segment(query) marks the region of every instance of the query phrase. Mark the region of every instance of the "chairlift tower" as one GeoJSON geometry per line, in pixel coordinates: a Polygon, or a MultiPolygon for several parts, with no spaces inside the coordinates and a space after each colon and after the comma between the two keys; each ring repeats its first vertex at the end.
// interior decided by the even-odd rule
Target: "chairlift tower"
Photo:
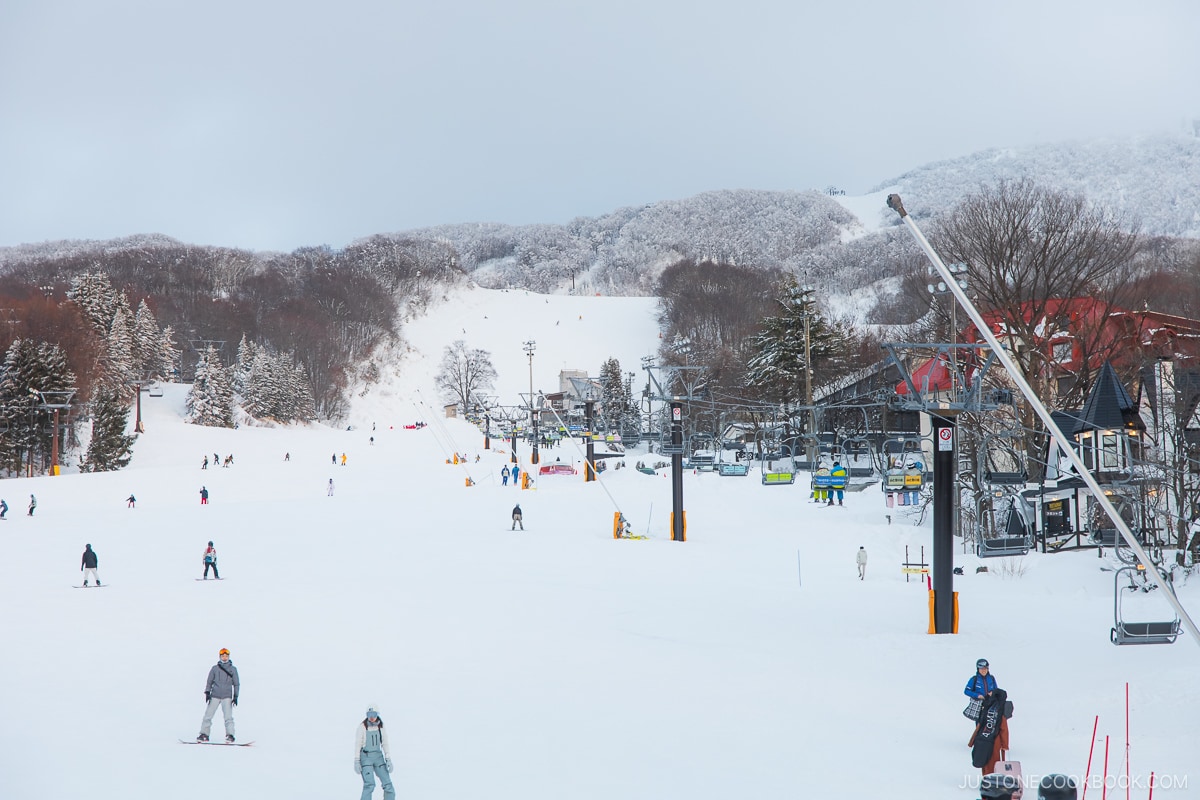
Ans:
{"type": "Polygon", "coordinates": [[[932,633],[954,633],[957,627],[953,586],[953,544],[955,532],[955,483],[957,468],[956,450],[957,418],[963,412],[991,412],[1000,407],[993,397],[982,398],[983,380],[994,361],[994,353],[987,344],[885,343],[883,347],[900,370],[907,389],[907,395],[893,395],[888,404],[894,411],[916,411],[928,414],[931,418],[934,436],[933,473],[933,539],[931,568],[934,602],[934,611],[931,628],[932,633]],[[948,398],[927,400],[917,385],[898,350],[935,349],[938,360],[945,359],[955,367],[951,371],[951,387],[948,398]],[[980,351],[987,350],[987,358],[968,385],[957,369],[958,359],[947,360],[947,351],[966,349],[977,355],[980,351]]]}
{"type": "Polygon", "coordinates": [[[51,460],[51,475],[56,477],[59,473],[58,457],[59,453],[59,419],[60,411],[65,409],[69,411],[72,399],[77,390],[75,388],[55,391],[30,388],[29,393],[37,397],[39,401],[39,407],[43,410],[53,410],[53,422],[51,460]]]}

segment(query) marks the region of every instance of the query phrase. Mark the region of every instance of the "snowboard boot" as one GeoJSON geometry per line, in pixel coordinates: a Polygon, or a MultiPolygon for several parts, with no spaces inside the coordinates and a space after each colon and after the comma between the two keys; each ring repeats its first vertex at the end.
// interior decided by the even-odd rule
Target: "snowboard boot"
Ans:
{"type": "Polygon", "coordinates": [[[231,734],[227,734],[225,738],[226,743],[231,744],[235,742],[235,737],[231,734]]]}
{"type": "Polygon", "coordinates": [[[85,588],[89,586],[89,583],[86,579],[83,585],[85,588]]]}
{"type": "Polygon", "coordinates": [[[209,736],[201,732],[197,737],[197,742],[209,742],[209,736]]]}
{"type": "Polygon", "coordinates": [[[98,578],[96,583],[97,587],[101,586],[101,583],[98,578]]]}

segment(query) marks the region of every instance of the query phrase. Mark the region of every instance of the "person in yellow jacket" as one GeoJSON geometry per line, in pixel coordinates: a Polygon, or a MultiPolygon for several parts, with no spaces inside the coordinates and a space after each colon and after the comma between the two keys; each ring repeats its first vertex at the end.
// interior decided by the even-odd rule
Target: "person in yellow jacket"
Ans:
{"type": "Polygon", "coordinates": [[[817,483],[816,478],[826,478],[830,475],[830,471],[829,467],[822,465],[815,473],[812,489],[812,502],[819,503],[829,500],[829,490],[824,481],[817,483]]]}
{"type": "Polygon", "coordinates": [[[831,480],[828,503],[828,505],[833,505],[835,494],[838,506],[843,505],[844,492],[847,473],[844,467],[842,467],[838,461],[835,461],[829,473],[831,480]]]}

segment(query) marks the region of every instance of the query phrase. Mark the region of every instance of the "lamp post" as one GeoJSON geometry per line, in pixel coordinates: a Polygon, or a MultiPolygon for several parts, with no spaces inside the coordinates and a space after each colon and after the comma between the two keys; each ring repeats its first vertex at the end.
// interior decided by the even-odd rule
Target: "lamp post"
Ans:
{"type": "Polygon", "coordinates": [[[524,341],[524,351],[529,360],[529,380],[530,392],[529,397],[531,424],[531,464],[535,465],[539,464],[538,441],[538,421],[534,403],[532,368],[532,358],[537,345],[534,340],[524,341]]]}
{"type": "MultiPolygon", "coordinates": [[[[957,303],[952,296],[950,304],[951,320],[951,391],[953,395],[957,396],[958,380],[958,371],[956,350],[957,338],[957,324],[956,317],[957,303]]],[[[968,284],[966,275],[968,268],[965,264],[949,264],[947,268],[958,285],[965,290],[968,284]]],[[[933,295],[937,296],[951,293],[951,289],[944,280],[936,283],[927,284],[927,290],[933,295]]]]}
{"type": "Polygon", "coordinates": [[[815,445],[816,425],[815,410],[813,406],[812,383],[813,370],[811,364],[811,308],[815,287],[808,285],[802,285],[800,289],[803,312],[804,334],[804,357],[806,405],[808,405],[810,438],[806,439],[806,457],[810,464],[816,461],[815,445]]]}

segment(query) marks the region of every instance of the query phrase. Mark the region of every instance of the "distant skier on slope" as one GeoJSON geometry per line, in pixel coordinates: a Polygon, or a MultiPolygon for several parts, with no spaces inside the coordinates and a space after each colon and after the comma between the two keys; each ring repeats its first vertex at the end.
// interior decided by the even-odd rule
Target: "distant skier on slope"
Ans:
{"type": "Polygon", "coordinates": [[[376,707],[373,705],[368,708],[364,719],[357,729],[355,742],[354,771],[361,776],[363,781],[362,800],[371,800],[375,786],[375,775],[379,776],[384,795],[384,800],[394,800],[395,792],[390,776],[393,767],[386,730],[376,707]]]}
{"type": "Polygon", "coordinates": [[[856,555],[856,561],[858,569],[858,575],[861,581],[865,579],[865,575],[868,557],[867,552],[864,546],[861,545],[856,555]]]}
{"type": "Polygon", "coordinates": [[[0,520],[4,519],[9,507],[4,499],[0,499],[0,520]]]}
{"type": "Polygon", "coordinates": [[[36,498],[34,494],[30,494],[30,501],[28,507],[28,516],[33,516],[35,511],[37,507],[37,502],[36,498]]]}
{"type": "Polygon", "coordinates": [[[231,708],[237,705],[240,692],[240,682],[237,668],[230,662],[230,651],[223,647],[219,652],[219,662],[210,669],[205,686],[206,709],[197,742],[209,742],[209,733],[217,707],[221,707],[226,733],[226,743],[235,743],[234,719],[231,708]]]}
{"type": "Polygon", "coordinates": [[[518,524],[523,532],[523,524],[523,514],[520,506],[518,503],[513,509],[511,514],[512,520],[512,525],[511,530],[515,530],[518,524]]]}

